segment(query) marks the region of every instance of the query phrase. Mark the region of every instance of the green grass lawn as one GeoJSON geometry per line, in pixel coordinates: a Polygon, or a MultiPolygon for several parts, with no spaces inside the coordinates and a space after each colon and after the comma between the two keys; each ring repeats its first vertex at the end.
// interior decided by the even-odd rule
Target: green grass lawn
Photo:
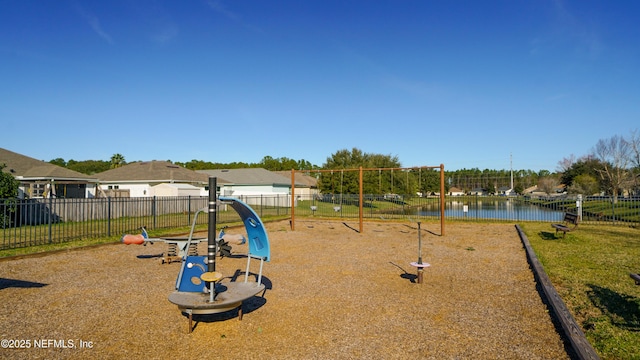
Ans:
{"type": "Polygon", "coordinates": [[[549,223],[525,223],[520,225],[526,234],[536,254],[556,289],[593,346],[603,359],[640,359],[640,287],[629,277],[630,273],[640,273],[640,229],[620,226],[592,225],[581,224],[576,231],[568,233],[563,240],[561,233],[557,237],[549,223]]]}

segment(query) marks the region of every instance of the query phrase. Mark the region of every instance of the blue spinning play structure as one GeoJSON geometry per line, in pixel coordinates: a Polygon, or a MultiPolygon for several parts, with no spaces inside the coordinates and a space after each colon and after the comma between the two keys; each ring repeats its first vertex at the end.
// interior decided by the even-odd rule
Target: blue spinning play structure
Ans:
{"type": "MultiPolygon", "coordinates": [[[[245,273],[245,282],[247,281],[249,273],[251,259],[256,259],[260,261],[260,270],[258,274],[258,284],[261,283],[263,265],[265,261],[269,261],[270,253],[270,249],[267,234],[263,224],[258,216],[249,205],[237,199],[226,197],[219,197],[220,203],[229,205],[240,215],[246,230],[248,237],[248,243],[247,266],[245,273]]],[[[186,260],[183,264],[179,275],[176,281],[176,288],[178,291],[191,292],[203,292],[205,288],[205,283],[197,280],[204,273],[208,271],[208,256],[186,256],[186,260]]],[[[225,237],[224,230],[221,230],[215,240],[218,246],[225,237]]],[[[196,224],[198,212],[193,223],[196,224]]],[[[204,209],[199,212],[205,211],[204,209]]]]}
{"type": "Polygon", "coordinates": [[[238,317],[242,320],[242,302],[265,290],[265,286],[262,282],[262,273],[264,262],[270,260],[270,249],[268,237],[263,223],[258,216],[249,205],[235,198],[225,197],[216,198],[217,178],[210,178],[209,183],[210,192],[208,209],[201,209],[196,213],[188,242],[192,240],[198,213],[207,211],[209,215],[208,244],[208,251],[206,256],[191,256],[185,255],[176,283],[176,291],[169,296],[169,301],[174,304],[189,317],[189,333],[192,329],[192,314],[209,314],[222,312],[238,309],[238,317]],[[218,201],[222,204],[231,206],[241,218],[247,232],[248,252],[244,281],[220,282],[224,277],[216,268],[216,254],[225,246],[223,229],[216,237],[216,216],[218,201]],[[256,282],[249,282],[251,260],[259,260],[260,266],[256,282]]]}

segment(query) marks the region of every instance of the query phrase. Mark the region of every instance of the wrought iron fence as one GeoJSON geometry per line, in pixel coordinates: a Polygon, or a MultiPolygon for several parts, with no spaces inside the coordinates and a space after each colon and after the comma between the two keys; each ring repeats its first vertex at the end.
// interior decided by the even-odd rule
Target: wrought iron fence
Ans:
{"type": "MultiPolygon", "coordinates": [[[[138,231],[144,225],[148,230],[187,227],[192,225],[197,210],[207,207],[208,197],[202,197],[182,196],[184,197],[94,198],[64,199],[56,198],[47,198],[20,200],[12,199],[0,199],[0,250],[38,245],[61,243],[80,239],[119,236],[125,233],[138,231]]],[[[286,216],[289,211],[287,195],[240,197],[238,198],[250,204],[261,217],[270,216],[286,216]]],[[[222,204],[217,213],[219,223],[239,221],[239,217],[235,211],[222,204]]],[[[197,225],[205,225],[209,217],[201,216],[197,218],[197,225]]]]}
{"type": "MultiPolygon", "coordinates": [[[[640,198],[627,198],[562,196],[539,197],[523,196],[515,197],[475,195],[471,196],[447,196],[445,203],[445,219],[469,221],[547,221],[551,222],[562,221],[565,211],[579,214],[581,221],[587,223],[596,223],[640,225],[640,198]]],[[[385,195],[363,195],[363,219],[404,219],[408,218],[425,219],[440,219],[440,200],[439,196],[425,197],[389,194],[385,195]]],[[[326,194],[313,196],[296,196],[296,216],[355,218],[359,217],[359,195],[326,194]]]]}
{"type": "MultiPolygon", "coordinates": [[[[12,199],[0,200],[0,250],[14,248],[65,242],[80,239],[116,236],[135,231],[143,225],[151,230],[187,227],[191,225],[196,211],[207,206],[208,197],[172,197],[63,199],[53,198],[20,200],[12,199]]],[[[452,196],[445,199],[445,218],[449,220],[472,221],[545,221],[552,222],[561,221],[565,212],[579,213],[582,223],[601,223],[640,226],[640,198],[585,197],[581,199],[569,196],[547,197],[512,197],[452,196]]],[[[363,196],[363,219],[440,219],[440,197],[423,197],[389,194],[363,196]]],[[[359,196],[344,194],[324,194],[320,195],[296,195],[295,203],[296,217],[359,219],[359,196]]],[[[237,197],[252,206],[261,218],[290,216],[291,197],[287,195],[259,195],[237,197]]],[[[239,217],[234,211],[222,205],[218,210],[218,223],[238,221],[239,217]]],[[[208,217],[202,216],[197,219],[199,225],[206,225],[208,217]]]]}

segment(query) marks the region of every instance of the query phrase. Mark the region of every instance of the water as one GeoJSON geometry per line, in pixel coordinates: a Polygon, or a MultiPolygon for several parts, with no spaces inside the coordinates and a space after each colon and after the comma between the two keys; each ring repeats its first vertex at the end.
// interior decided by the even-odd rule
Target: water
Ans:
{"type": "MultiPolygon", "coordinates": [[[[563,211],[554,210],[532,205],[519,200],[506,198],[503,200],[485,200],[485,199],[465,201],[447,201],[445,208],[445,218],[462,219],[491,219],[521,221],[562,221],[564,215],[563,211]]],[[[425,205],[416,215],[423,216],[433,216],[437,217],[441,214],[438,205],[425,205]]]]}

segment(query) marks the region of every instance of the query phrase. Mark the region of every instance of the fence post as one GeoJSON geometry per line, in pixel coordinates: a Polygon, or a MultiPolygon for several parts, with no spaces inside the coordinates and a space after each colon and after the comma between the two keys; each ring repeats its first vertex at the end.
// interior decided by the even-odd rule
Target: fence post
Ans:
{"type": "Polygon", "coordinates": [[[188,226],[191,222],[191,197],[192,196],[188,195],[188,219],[187,224],[188,226]]]}
{"type": "Polygon", "coordinates": [[[614,195],[613,194],[611,198],[612,210],[612,217],[613,223],[615,226],[616,221],[615,210],[615,204],[616,196],[614,195]]]}
{"type": "Polygon", "coordinates": [[[153,226],[154,230],[157,226],[157,221],[156,202],[156,196],[154,195],[152,199],[152,210],[153,226]]]}
{"type": "Polygon", "coordinates": [[[107,236],[110,237],[111,235],[111,196],[107,197],[107,236]]]}
{"type": "Polygon", "coordinates": [[[49,202],[48,221],[48,241],[50,245],[52,242],[52,222],[53,202],[53,198],[51,195],[49,198],[49,202]]]}
{"type": "Polygon", "coordinates": [[[580,221],[582,221],[583,217],[582,210],[582,195],[580,194],[578,194],[576,203],[578,219],[580,221]]]}

